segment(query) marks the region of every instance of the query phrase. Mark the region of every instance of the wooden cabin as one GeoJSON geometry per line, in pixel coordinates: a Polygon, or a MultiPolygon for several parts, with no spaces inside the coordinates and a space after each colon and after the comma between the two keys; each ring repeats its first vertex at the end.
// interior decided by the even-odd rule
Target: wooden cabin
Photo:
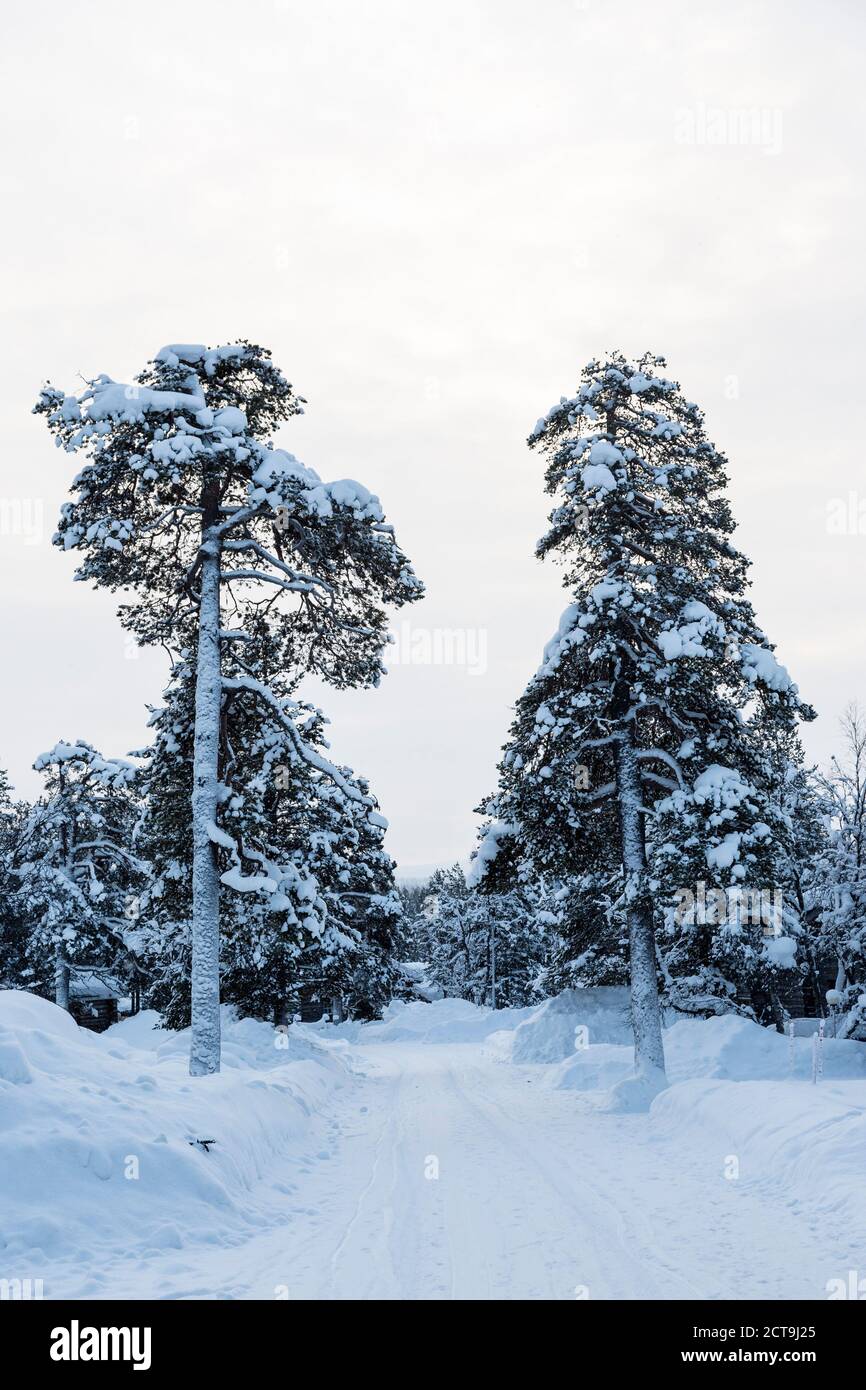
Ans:
{"type": "Polygon", "coordinates": [[[82,968],[72,967],[69,994],[69,1011],[80,1026],[100,1033],[120,1019],[120,999],[126,996],[123,987],[109,975],[82,968]]]}

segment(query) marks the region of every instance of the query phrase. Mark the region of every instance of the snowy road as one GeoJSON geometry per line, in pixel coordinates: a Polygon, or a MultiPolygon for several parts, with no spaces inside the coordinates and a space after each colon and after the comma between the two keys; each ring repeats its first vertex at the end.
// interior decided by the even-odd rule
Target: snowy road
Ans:
{"type": "Polygon", "coordinates": [[[207,1241],[106,1270],[103,1296],[358,1299],[821,1298],[827,1277],[862,1262],[862,1244],[791,1199],[780,1186],[726,1181],[722,1148],[709,1143],[702,1151],[652,1136],[647,1117],[599,1114],[593,1098],[544,1086],[544,1069],[503,1065],[489,1059],[479,1044],[387,1043],[343,1046],[356,1080],[335,1096],[326,1148],[288,1159],[276,1172],[263,1174],[255,1234],[229,1246],[207,1241]]]}

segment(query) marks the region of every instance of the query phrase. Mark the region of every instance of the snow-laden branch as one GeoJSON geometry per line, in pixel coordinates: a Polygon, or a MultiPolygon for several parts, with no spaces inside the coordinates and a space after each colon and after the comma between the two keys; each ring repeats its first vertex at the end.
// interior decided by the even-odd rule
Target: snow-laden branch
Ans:
{"type": "Polygon", "coordinates": [[[247,690],[256,695],[273,711],[288,734],[296,752],[303,761],[320,771],[338,786],[351,801],[373,808],[373,798],[364,795],[330,762],[304,741],[293,722],[286,714],[279,700],[265,685],[252,677],[223,677],[223,688],[229,690],[247,690]]]}
{"type": "Polygon", "coordinates": [[[200,506],[176,504],[166,510],[159,516],[152,521],[136,528],[139,535],[144,535],[157,530],[166,521],[170,518],[175,518],[179,515],[195,514],[199,515],[203,512],[200,506]]]}
{"type": "Polygon", "coordinates": [[[592,792],[582,796],[582,800],[589,802],[600,800],[616,791],[616,784],[613,780],[604,784],[592,792]]]}
{"type": "Polygon", "coordinates": [[[238,525],[253,519],[267,509],[264,503],[257,503],[240,507],[222,522],[216,525],[213,529],[216,536],[221,537],[238,525]]]}
{"type": "Polygon", "coordinates": [[[682,788],[670,778],[666,778],[646,770],[641,770],[640,776],[642,780],[649,781],[662,787],[670,791],[676,791],[682,788]]]}
{"type": "Polygon", "coordinates": [[[620,740],[621,736],[620,732],[614,732],[604,737],[593,739],[579,740],[577,746],[581,751],[590,748],[597,748],[609,745],[620,740]]]}
{"type": "Polygon", "coordinates": [[[236,855],[237,851],[237,844],[234,838],[224,831],[213,820],[208,820],[205,826],[208,838],[212,843],[228,850],[236,855]]]}
{"type": "Polygon", "coordinates": [[[309,574],[295,570],[278,557],[274,555],[258,542],[251,538],[240,540],[230,540],[225,542],[223,547],[224,551],[251,551],[264,561],[283,573],[291,579],[304,581],[310,586],[317,585],[329,593],[333,592],[332,587],[323,580],[309,574]]]}
{"type": "MultiPolygon", "coordinates": [[[[684,790],[685,784],[681,768],[677,760],[664,750],[656,746],[649,749],[638,750],[636,756],[638,760],[654,760],[661,761],[673,771],[679,785],[679,789],[684,790]]],[[[647,776],[650,774],[641,774],[647,776]]]]}
{"type": "Polygon", "coordinates": [[[73,899],[77,901],[85,915],[89,915],[91,906],[90,902],[72,875],[68,873],[63,869],[42,860],[37,863],[29,862],[12,871],[18,878],[27,879],[33,876],[37,880],[41,878],[51,879],[67,890],[73,899]]]}
{"type": "Polygon", "coordinates": [[[248,569],[229,571],[221,570],[219,576],[221,583],[229,583],[235,580],[248,580],[269,582],[286,591],[295,592],[309,592],[316,587],[315,581],[295,581],[285,580],[261,570],[248,569]]]}
{"type": "Polygon", "coordinates": [[[98,849],[110,854],[114,854],[128,862],[132,867],[141,872],[146,873],[149,866],[114,842],[101,839],[76,843],[72,849],[75,854],[84,849],[98,849]]]}

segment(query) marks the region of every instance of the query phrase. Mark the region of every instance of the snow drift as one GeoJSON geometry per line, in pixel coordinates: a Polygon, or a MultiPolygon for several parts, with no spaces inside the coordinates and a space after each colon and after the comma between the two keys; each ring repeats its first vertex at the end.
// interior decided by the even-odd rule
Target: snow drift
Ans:
{"type": "Polygon", "coordinates": [[[340,1056],[312,1040],[251,1020],[240,1021],[224,1009],[223,1073],[193,1080],[188,1076],[189,1034],[155,1030],[156,1014],[142,1014],[99,1035],[79,1028],[69,1014],[42,998],[16,991],[0,991],[0,1272],[5,1277],[42,1277],[46,1298],[61,1293],[75,1267],[88,1267],[87,1278],[75,1281],[78,1296],[112,1297],[111,1262],[134,1262],[158,1251],[182,1248],[189,1227],[215,1248],[232,1245],[267,1223],[275,1201],[290,1211],[292,1189],[269,1179],[278,1158],[294,1153],[304,1162],[325,1148],[317,1113],[328,1096],[349,1077],[340,1056]],[[206,1150],[198,1140],[215,1140],[206,1150]]]}
{"type": "Polygon", "coordinates": [[[347,1022],[335,1027],[330,1025],[307,1025],[305,1033],[323,1032],[327,1038],[341,1038],[368,1043],[405,1042],[452,1044],[480,1042],[499,1030],[514,1028],[537,1011],[535,1006],[518,1009],[495,1010],[488,1007],[481,1007],[460,998],[445,998],[429,1002],[417,1001],[407,1002],[395,1000],[386,1007],[382,1021],[369,1023],[347,1022]]]}
{"type": "Polygon", "coordinates": [[[649,1133],[705,1155],[706,1162],[718,1169],[723,1155],[737,1161],[737,1178],[784,1188],[792,1205],[814,1203],[824,1219],[866,1235],[866,1199],[862,1179],[862,1158],[866,1145],[866,1046],[850,1040],[824,1039],[819,1083],[812,1084],[814,1026],[801,1019],[794,1040],[737,1015],[727,1015],[705,1019],[680,1019],[664,1031],[668,1086],[660,1090],[633,1077],[634,1061],[630,1039],[615,1041],[612,1036],[628,1022],[617,990],[567,991],[539,1007],[510,1034],[510,1060],[526,1064],[548,1063],[541,1080],[552,1089],[580,1091],[601,1111],[648,1110],[649,1133]],[[572,1034],[579,1020],[592,1018],[596,1015],[596,1036],[575,1049],[572,1034]]]}
{"type": "MultiPolygon", "coordinates": [[[[742,1017],[730,1014],[706,1019],[681,1019],[663,1031],[667,1073],[670,1084],[699,1078],[738,1081],[795,1079],[801,1081],[812,1079],[812,1037],[796,1036],[792,1046],[789,1038],[742,1017]]],[[[550,1085],[574,1090],[597,1090],[612,1086],[625,1078],[633,1068],[632,1047],[602,1044],[572,1053],[551,1075],[550,1085]]],[[[866,1049],[860,1043],[826,1038],[823,1047],[823,1079],[837,1078],[866,1079],[866,1049]]]]}
{"type": "Polygon", "coordinates": [[[594,1043],[631,1043],[631,1031],[628,989],[621,987],[597,987],[586,989],[569,989],[546,1001],[521,1021],[513,1032],[510,1059],[516,1063],[542,1063],[559,1062],[594,1043]]]}

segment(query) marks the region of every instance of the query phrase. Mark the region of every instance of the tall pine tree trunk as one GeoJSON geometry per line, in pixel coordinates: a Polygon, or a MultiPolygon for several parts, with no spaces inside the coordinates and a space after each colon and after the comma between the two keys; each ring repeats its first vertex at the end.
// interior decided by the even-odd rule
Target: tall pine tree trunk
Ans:
{"type": "MultiPolygon", "coordinates": [[[[632,1019],[635,1043],[635,1070],[637,1075],[649,1075],[655,1069],[665,1076],[665,1066],[658,992],[657,958],[652,909],[648,896],[643,791],[636,754],[634,721],[627,718],[632,704],[629,674],[624,671],[615,685],[613,706],[620,719],[619,736],[615,744],[615,769],[622,856],[626,894],[632,1019]]],[[[615,441],[617,430],[615,410],[607,410],[606,425],[611,440],[615,441]]]]}
{"type": "MultiPolygon", "coordinates": [[[[57,941],[55,948],[55,1004],[69,1012],[71,969],[65,955],[63,941],[57,941]]],[[[70,830],[68,820],[62,819],[60,829],[60,838],[65,874],[71,884],[74,880],[74,868],[73,855],[70,849],[70,830]]],[[[58,769],[58,779],[61,798],[65,793],[66,781],[62,763],[58,769]]]]}
{"type": "Polygon", "coordinates": [[[219,880],[215,849],[208,828],[216,821],[217,809],[221,698],[220,627],[220,577],[221,547],[214,525],[219,514],[215,490],[205,495],[196,682],[193,784],[193,894],[190,1075],[199,1076],[220,1071],[219,880]]]}
{"type": "Polygon", "coordinates": [[[69,1012],[70,992],[70,967],[64,956],[62,946],[58,944],[55,955],[55,1004],[65,1010],[69,1012]]]}
{"type": "Polygon", "coordinates": [[[647,897],[647,868],[641,782],[636,754],[633,722],[623,724],[615,749],[617,796],[626,892],[632,1015],[635,1041],[635,1069],[638,1074],[648,1074],[655,1068],[664,1074],[665,1067],[658,990],[656,955],[652,910],[647,897]]]}

